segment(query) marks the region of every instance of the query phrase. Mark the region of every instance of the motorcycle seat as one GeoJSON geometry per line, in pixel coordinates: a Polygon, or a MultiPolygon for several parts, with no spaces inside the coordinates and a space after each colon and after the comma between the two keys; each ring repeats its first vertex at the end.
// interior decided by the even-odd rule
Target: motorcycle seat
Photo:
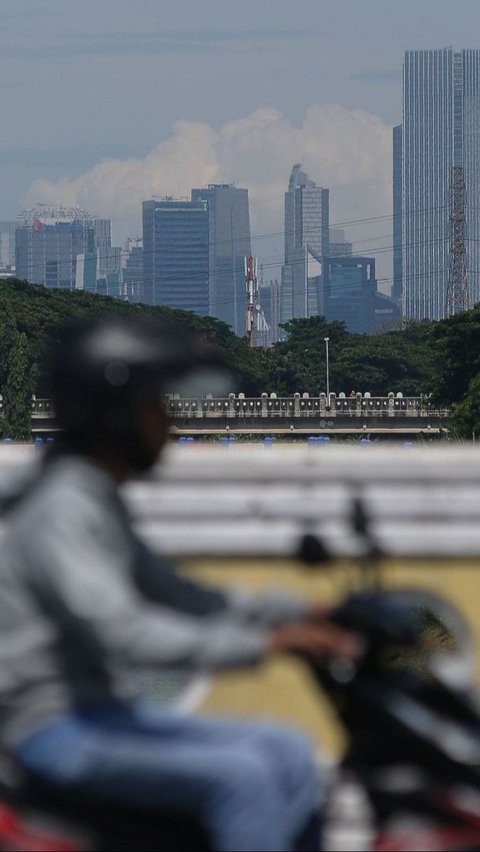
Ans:
{"type": "Polygon", "coordinates": [[[187,814],[172,812],[156,812],[115,802],[101,802],[88,795],[88,791],[68,792],[32,776],[28,776],[6,756],[0,754],[0,848],[43,850],[55,852],[66,850],[105,852],[112,850],[124,851],[134,849],[140,852],[189,852],[193,849],[203,852],[210,852],[212,847],[200,822],[187,814]],[[3,843],[2,831],[11,833],[7,839],[10,845],[3,843]],[[20,845],[14,845],[16,836],[20,845]],[[34,845],[28,846],[29,837],[34,845]],[[49,839],[45,842],[45,831],[49,839]]]}

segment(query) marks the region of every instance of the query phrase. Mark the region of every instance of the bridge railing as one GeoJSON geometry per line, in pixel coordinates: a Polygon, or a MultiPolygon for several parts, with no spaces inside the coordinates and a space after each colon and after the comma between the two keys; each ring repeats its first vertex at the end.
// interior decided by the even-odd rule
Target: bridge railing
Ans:
{"type": "Polygon", "coordinates": [[[407,397],[391,394],[385,397],[373,397],[369,394],[350,396],[330,394],[329,399],[325,394],[315,397],[297,394],[290,397],[279,397],[274,394],[264,394],[260,397],[246,397],[242,394],[237,396],[233,394],[225,398],[182,398],[174,396],[170,397],[168,403],[170,416],[174,419],[224,419],[253,418],[267,419],[278,418],[289,419],[293,418],[380,417],[417,417],[448,416],[448,410],[434,410],[425,397],[407,397]]]}
{"type": "MultiPolygon", "coordinates": [[[[37,419],[42,418],[51,419],[55,417],[54,407],[51,399],[47,398],[38,398],[33,394],[31,403],[32,413],[32,418],[37,419]]],[[[5,416],[5,398],[0,393],[0,418],[5,416]]]]}
{"type": "MultiPolygon", "coordinates": [[[[279,397],[274,394],[269,395],[265,393],[258,397],[247,397],[242,394],[219,398],[183,398],[172,396],[168,398],[168,407],[171,418],[181,420],[196,418],[206,420],[254,418],[265,419],[315,418],[394,417],[448,417],[450,413],[447,409],[434,409],[425,397],[407,397],[391,394],[385,397],[373,397],[367,394],[358,394],[348,397],[332,393],[328,400],[325,393],[315,397],[298,393],[288,397],[279,397]]],[[[48,398],[37,398],[33,396],[32,401],[32,419],[55,419],[55,413],[52,401],[48,398]]],[[[4,415],[5,399],[0,394],[0,418],[4,415]]]]}
{"type": "MultiPolygon", "coordinates": [[[[51,418],[55,416],[53,404],[51,400],[47,398],[41,398],[37,399],[34,395],[32,398],[32,417],[37,418],[51,418]]],[[[3,408],[2,411],[3,414],[3,408]]]]}

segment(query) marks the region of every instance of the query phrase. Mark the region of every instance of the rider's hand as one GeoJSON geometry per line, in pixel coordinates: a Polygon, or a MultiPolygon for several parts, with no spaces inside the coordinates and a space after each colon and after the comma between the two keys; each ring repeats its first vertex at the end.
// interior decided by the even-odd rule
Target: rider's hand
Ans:
{"type": "Polygon", "coordinates": [[[331,604],[326,604],[321,601],[317,601],[310,607],[309,618],[310,620],[316,622],[322,622],[327,619],[332,608],[331,604]]]}
{"type": "Polygon", "coordinates": [[[302,622],[283,626],[272,631],[269,649],[269,654],[276,654],[290,652],[304,653],[319,659],[340,656],[355,660],[361,659],[362,653],[362,646],[360,640],[345,630],[327,622],[321,624],[310,622],[302,622]]]}

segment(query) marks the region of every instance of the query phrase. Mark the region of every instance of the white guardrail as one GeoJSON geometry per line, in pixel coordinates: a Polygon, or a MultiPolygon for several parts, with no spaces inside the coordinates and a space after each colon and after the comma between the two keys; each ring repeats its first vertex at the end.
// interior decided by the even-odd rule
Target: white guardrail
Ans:
{"type": "MultiPolygon", "coordinates": [[[[304,533],[318,534],[334,557],[354,557],[362,554],[365,542],[352,531],[351,516],[353,497],[361,497],[377,544],[386,555],[404,557],[480,557],[480,449],[472,447],[327,446],[265,446],[237,445],[225,446],[197,444],[171,447],[148,480],[131,482],[123,491],[138,530],[156,550],[177,557],[294,557],[304,533]]],[[[34,448],[15,445],[0,447],[0,503],[16,490],[16,484],[31,473],[34,448]]]]}

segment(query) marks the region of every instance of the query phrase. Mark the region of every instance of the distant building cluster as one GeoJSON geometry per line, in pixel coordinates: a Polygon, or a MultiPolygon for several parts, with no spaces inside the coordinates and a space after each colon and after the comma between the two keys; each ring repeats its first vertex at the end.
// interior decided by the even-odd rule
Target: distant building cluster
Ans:
{"type": "MultiPolygon", "coordinates": [[[[324,315],[328,321],[343,321],[351,332],[368,333],[389,329],[398,318],[438,320],[446,315],[449,287],[467,286],[471,306],[480,300],[480,50],[437,49],[406,52],[403,79],[403,123],[393,128],[393,277],[390,297],[378,290],[375,257],[357,255],[344,230],[330,227],[330,189],[319,186],[297,163],[292,168],[284,198],[284,255],[280,278],[268,279],[260,265],[255,320],[255,344],[267,346],[280,339],[283,324],[292,319],[324,315]],[[462,242],[452,245],[452,173],[457,168],[463,202],[463,232],[464,281],[452,281],[452,257],[462,249],[462,242]]],[[[77,208],[43,205],[23,212],[15,221],[0,222],[0,277],[16,276],[55,289],[79,290],[152,305],[164,305],[222,319],[241,337],[246,333],[245,259],[251,254],[251,241],[248,190],[231,184],[215,184],[191,190],[189,198],[157,197],[142,202],[142,234],[128,239],[123,248],[112,244],[112,220],[99,218],[77,208]]]]}
{"type": "MultiPolygon", "coordinates": [[[[43,204],[20,213],[16,222],[0,222],[0,276],[12,275],[54,289],[79,290],[151,305],[163,305],[221,319],[242,337],[246,330],[245,258],[251,254],[251,243],[248,190],[229,184],[212,184],[205,188],[192,188],[190,198],[160,197],[143,202],[143,235],[128,239],[123,248],[112,245],[112,220],[94,217],[84,210],[43,204]]],[[[396,305],[377,291],[374,258],[355,257],[343,230],[329,229],[329,190],[317,186],[297,164],[292,169],[285,198],[285,256],[280,279],[266,280],[260,267],[255,337],[256,345],[269,346],[281,337],[281,324],[293,318],[307,318],[322,314],[330,320],[342,320],[352,332],[371,333],[396,316],[396,305]]]]}
{"type": "Polygon", "coordinates": [[[301,168],[301,164],[295,164],[291,173],[285,199],[285,260],[282,270],[280,294],[280,310],[281,324],[295,318],[307,318],[323,314],[328,321],[342,321],[353,333],[372,333],[387,329],[400,315],[399,304],[378,291],[374,258],[354,255],[352,243],[346,240],[344,230],[329,228],[329,190],[318,186],[301,168]]]}
{"type": "Polygon", "coordinates": [[[15,224],[14,241],[15,274],[19,278],[43,285],[52,289],[80,290],[118,297],[124,296],[122,265],[124,252],[118,247],[112,246],[111,233],[111,220],[92,217],[87,212],[80,209],[46,205],[40,205],[20,214],[15,224]]]}

